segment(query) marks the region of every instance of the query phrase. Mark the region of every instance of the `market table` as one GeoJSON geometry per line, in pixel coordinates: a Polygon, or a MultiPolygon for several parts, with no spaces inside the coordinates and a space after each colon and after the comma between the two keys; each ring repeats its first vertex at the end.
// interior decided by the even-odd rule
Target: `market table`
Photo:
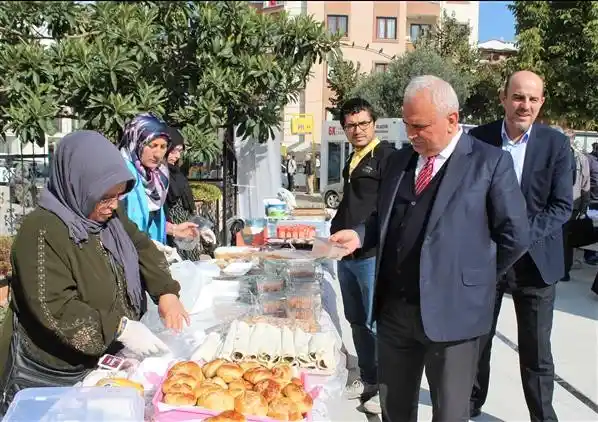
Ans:
{"type": "MultiPolygon", "coordinates": [[[[225,327],[233,320],[239,318],[244,309],[215,296],[209,309],[191,315],[191,326],[186,328],[179,336],[164,329],[157,315],[157,310],[156,306],[151,306],[143,320],[152,330],[155,334],[171,347],[172,353],[167,356],[147,358],[141,362],[137,370],[131,379],[144,385],[146,406],[146,421],[163,420],[155,417],[153,398],[167,369],[173,361],[189,359],[190,352],[201,344],[206,337],[206,333],[216,326],[225,327]]],[[[311,390],[317,391],[317,398],[312,409],[311,420],[316,421],[329,421],[327,403],[332,399],[340,397],[347,380],[346,357],[340,350],[342,344],[336,294],[333,284],[337,282],[335,276],[335,265],[333,261],[321,261],[321,291],[322,311],[318,320],[320,332],[329,334],[334,337],[336,346],[335,351],[336,366],[333,375],[315,375],[310,373],[306,376],[307,384],[311,390]]],[[[201,280],[201,276],[196,276],[193,281],[201,280]]],[[[198,291],[198,297],[202,295],[203,289],[198,291]]],[[[125,350],[122,356],[128,356],[125,350]]],[[[212,283],[219,283],[216,278],[212,283]]]]}

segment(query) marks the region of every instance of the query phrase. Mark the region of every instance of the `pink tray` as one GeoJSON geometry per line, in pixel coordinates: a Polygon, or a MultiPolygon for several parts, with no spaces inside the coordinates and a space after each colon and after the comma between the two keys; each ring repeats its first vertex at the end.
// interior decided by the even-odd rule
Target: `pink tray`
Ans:
{"type": "MultiPolygon", "coordinates": [[[[201,421],[206,418],[220,414],[220,411],[213,411],[208,409],[195,406],[174,406],[166,404],[162,402],[163,395],[161,387],[167,376],[168,370],[161,380],[152,401],[154,408],[154,422],[161,422],[201,421]]],[[[249,415],[245,415],[248,422],[274,422],[278,420],[272,418],[249,415]]],[[[308,376],[303,370],[300,374],[300,378],[306,391],[308,391],[308,376]]],[[[317,387],[308,392],[315,402],[321,388],[317,387]]],[[[312,422],[312,414],[310,410],[303,422],[312,422]]]]}

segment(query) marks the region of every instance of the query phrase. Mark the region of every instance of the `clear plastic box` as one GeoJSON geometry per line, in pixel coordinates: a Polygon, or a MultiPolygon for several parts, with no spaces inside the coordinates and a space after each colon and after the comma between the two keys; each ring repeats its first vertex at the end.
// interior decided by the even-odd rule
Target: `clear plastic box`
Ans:
{"type": "Polygon", "coordinates": [[[144,422],[144,401],[138,391],[132,388],[122,387],[51,387],[49,388],[30,388],[19,391],[15,396],[2,422],[64,422],[68,421],[87,422],[144,422]]]}

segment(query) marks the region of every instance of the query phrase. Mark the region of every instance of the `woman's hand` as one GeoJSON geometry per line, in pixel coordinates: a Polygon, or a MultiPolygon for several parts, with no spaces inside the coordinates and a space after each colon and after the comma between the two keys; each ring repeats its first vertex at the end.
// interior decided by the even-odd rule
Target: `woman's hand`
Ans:
{"type": "Polygon", "coordinates": [[[165,294],[160,296],[158,306],[159,313],[167,328],[172,329],[179,333],[182,330],[184,321],[187,325],[190,325],[189,316],[183,305],[177,296],[173,294],[165,294]]]}
{"type": "Polygon", "coordinates": [[[174,226],[172,232],[173,237],[185,239],[189,239],[200,236],[199,235],[198,225],[194,223],[190,222],[187,222],[175,225],[174,226]]]}

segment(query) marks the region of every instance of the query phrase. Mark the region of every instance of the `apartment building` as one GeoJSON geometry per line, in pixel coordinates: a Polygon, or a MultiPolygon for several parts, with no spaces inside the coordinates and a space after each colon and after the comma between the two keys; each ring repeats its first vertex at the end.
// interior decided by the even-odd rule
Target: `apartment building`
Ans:
{"type": "MultiPolygon", "coordinates": [[[[341,49],[345,58],[360,64],[360,72],[380,72],[385,71],[391,59],[413,49],[413,44],[422,33],[429,30],[439,22],[444,11],[455,16],[458,21],[469,24],[471,28],[470,43],[477,46],[478,38],[479,2],[474,1],[263,1],[251,3],[263,13],[276,13],[283,10],[292,15],[307,14],[325,23],[329,31],[343,34],[341,49]]],[[[331,117],[326,111],[326,107],[330,106],[329,98],[333,96],[327,85],[328,65],[324,63],[314,65],[312,69],[313,75],[299,101],[286,107],[285,114],[283,145],[290,150],[305,151],[320,143],[322,123],[331,117]],[[313,117],[312,133],[305,135],[297,134],[292,120],[302,114],[313,117]]]]}

